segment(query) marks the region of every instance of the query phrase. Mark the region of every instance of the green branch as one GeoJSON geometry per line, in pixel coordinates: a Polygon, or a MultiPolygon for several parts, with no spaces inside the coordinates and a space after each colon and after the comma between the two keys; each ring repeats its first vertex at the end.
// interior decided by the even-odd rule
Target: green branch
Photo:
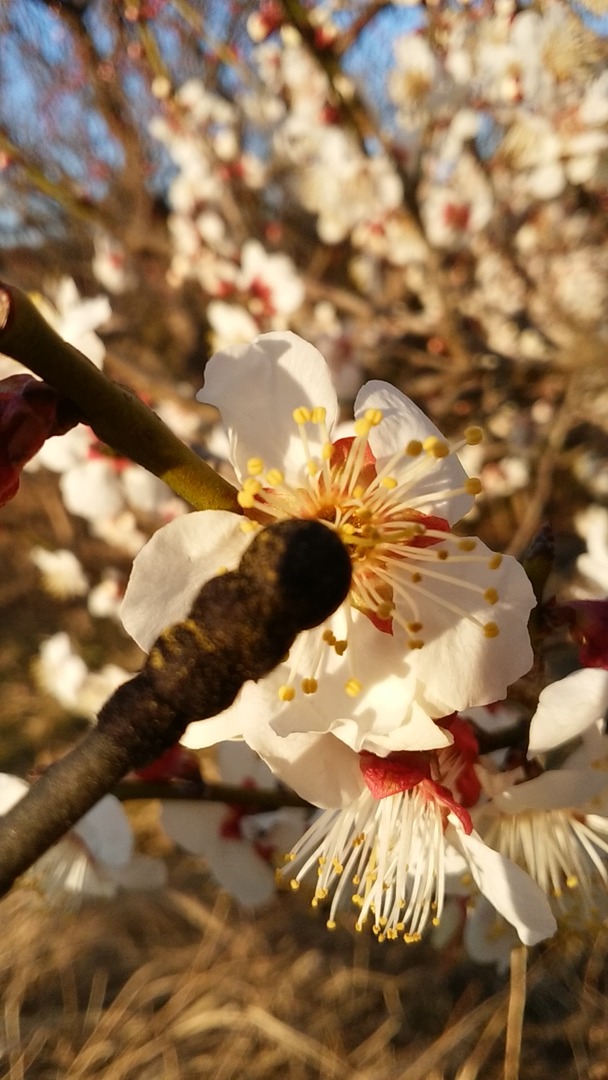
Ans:
{"type": "Polygon", "coordinates": [[[46,321],[35,306],[21,290],[0,282],[0,351],[18,361],[40,377],[76,406],[84,421],[89,424],[99,439],[160,478],[176,493],[197,509],[222,509],[239,511],[234,487],[218,474],[176,436],[153,411],[127,389],[111,381],[81,353],[62,339],[46,321]]]}

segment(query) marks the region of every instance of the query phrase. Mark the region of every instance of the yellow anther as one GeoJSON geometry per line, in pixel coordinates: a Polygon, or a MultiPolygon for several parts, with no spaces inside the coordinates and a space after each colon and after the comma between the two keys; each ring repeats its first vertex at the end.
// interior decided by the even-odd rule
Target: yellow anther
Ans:
{"type": "Polygon", "coordinates": [[[354,432],[356,437],[367,437],[373,425],[364,418],[357,419],[354,424],[354,432]]]}
{"type": "Polygon", "coordinates": [[[361,485],[356,485],[353,492],[354,499],[362,499],[365,494],[365,488],[361,485]]]}
{"type": "Polygon", "coordinates": [[[411,573],[411,580],[414,584],[418,583],[422,580],[422,576],[419,572],[415,571],[411,573]]]}
{"type": "Polygon", "coordinates": [[[310,417],[311,421],[316,424],[321,424],[325,422],[326,418],[326,408],[319,406],[313,408],[310,417]]]}
{"type": "Polygon", "coordinates": [[[435,436],[428,436],[423,442],[422,447],[426,453],[438,459],[444,458],[448,456],[450,452],[448,444],[443,440],[435,436]]]}
{"type": "Polygon", "coordinates": [[[255,504],[255,496],[251,493],[247,491],[241,491],[237,493],[237,503],[244,509],[252,509],[255,504]]]}
{"type": "Polygon", "coordinates": [[[495,605],[499,599],[499,595],[496,589],[492,588],[489,588],[484,591],[484,598],[488,604],[495,605]]]}
{"type": "Polygon", "coordinates": [[[252,476],[250,476],[243,481],[242,490],[253,495],[259,494],[262,490],[262,486],[259,480],[252,476]]]}
{"type": "Polygon", "coordinates": [[[333,644],[335,651],[338,656],[342,656],[346,650],[348,644],[347,640],[340,640],[334,639],[333,644]]]}
{"type": "Polygon", "coordinates": [[[422,442],[418,440],[410,440],[405,448],[405,454],[412,457],[416,457],[421,454],[423,449],[422,442]]]}
{"type": "Polygon", "coordinates": [[[377,605],[375,614],[381,619],[389,619],[392,615],[394,611],[394,603],[390,601],[384,601],[377,605]]]}
{"type": "Polygon", "coordinates": [[[488,567],[491,569],[497,569],[500,567],[503,560],[503,556],[499,553],[495,553],[491,558],[488,563],[488,567]]]}
{"type": "Polygon", "coordinates": [[[355,678],[351,678],[345,685],[344,689],[347,695],[351,697],[355,697],[358,696],[362,689],[362,685],[359,680],[355,678]]]}
{"type": "Polygon", "coordinates": [[[355,526],[351,523],[347,522],[341,526],[341,532],[347,536],[351,536],[355,535],[356,531],[355,526]]]}
{"type": "Polygon", "coordinates": [[[382,420],[383,414],[380,409],[368,409],[364,415],[365,420],[372,426],[378,426],[382,420]]]}
{"type": "Polygon", "coordinates": [[[332,647],[335,644],[336,640],[335,636],[331,630],[328,629],[323,632],[322,637],[323,641],[332,647]]]}
{"type": "Polygon", "coordinates": [[[495,622],[489,622],[484,625],[483,630],[484,636],[488,638],[494,638],[498,636],[500,632],[499,628],[495,622]]]}
{"type": "Polygon", "coordinates": [[[297,879],[293,879],[291,880],[290,881],[290,887],[293,891],[297,891],[299,889],[300,885],[299,881],[297,879]]]}
{"type": "Polygon", "coordinates": [[[445,549],[437,549],[436,552],[436,556],[438,560],[443,561],[447,560],[449,555],[448,551],[445,549]]]}
{"type": "Polygon", "coordinates": [[[313,476],[319,471],[319,466],[317,462],[313,459],[309,459],[306,465],[306,469],[309,476],[313,476]]]}
{"type": "Polygon", "coordinates": [[[331,459],[333,451],[333,443],[327,442],[323,444],[321,452],[322,459],[325,461],[329,461],[331,459]]]}
{"type": "Polygon", "coordinates": [[[475,550],[476,546],[476,540],[472,538],[463,538],[457,542],[457,546],[461,551],[468,552],[475,550]]]}
{"type": "MultiPolygon", "coordinates": [[[[240,529],[243,533],[247,534],[258,530],[259,526],[258,523],[248,519],[242,519],[240,523],[240,529]]],[[[237,501],[241,501],[237,497],[237,501]]]]}
{"type": "Polygon", "coordinates": [[[295,697],[295,691],[294,687],[284,684],[279,688],[278,692],[278,696],[280,700],[284,702],[288,702],[292,701],[295,697]]]}
{"type": "Polygon", "coordinates": [[[407,623],[407,629],[410,633],[414,634],[420,632],[422,629],[422,623],[416,621],[407,623]]]}
{"type": "Polygon", "coordinates": [[[326,925],[327,929],[330,930],[335,930],[337,925],[335,921],[333,920],[327,920],[326,925]]]}
{"type": "Polygon", "coordinates": [[[381,485],[389,490],[392,490],[398,486],[398,482],[397,479],[391,476],[386,476],[380,481],[381,485]]]}
{"type": "Polygon", "coordinates": [[[571,889],[576,888],[579,884],[579,880],[576,874],[570,874],[566,879],[566,884],[567,888],[571,889]]]}
{"type": "Polygon", "coordinates": [[[480,494],[482,490],[482,484],[480,478],[472,477],[465,480],[464,487],[466,493],[474,496],[480,494]]]}
{"type": "Polygon", "coordinates": [[[293,410],[292,416],[297,425],[301,426],[311,421],[311,410],[304,405],[293,410]]]}
{"type": "Polygon", "coordinates": [[[318,683],[316,679],[311,677],[312,678],[304,678],[301,683],[301,687],[304,694],[314,694],[318,689],[318,683]]]}
{"type": "Polygon", "coordinates": [[[432,918],[431,923],[432,925],[436,927],[440,925],[440,919],[436,916],[432,918]]]}
{"type": "Polygon", "coordinates": [[[253,457],[247,460],[247,471],[250,476],[258,476],[264,471],[264,461],[259,457],[253,457]]]}
{"type": "Polygon", "coordinates": [[[413,638],[409,639],[407,643],[409,648],[413,650],[423,648],[424,644],[423,640],[419,638],[413,638]]]}
{"type": "Polygon", "coordinates": [[[269,486],[274,487],[280,486],[284,481],[284,475],[282,471],[277,468],[274,468],[269,470],[266,476],[266,481],[269,486]]]}
{"type": "Polygon", "coordinates": [[[483,439],[483,430],[477,426],[471,426],[465,429],[464,435],[467,445],[478,445],[483,439]]]}

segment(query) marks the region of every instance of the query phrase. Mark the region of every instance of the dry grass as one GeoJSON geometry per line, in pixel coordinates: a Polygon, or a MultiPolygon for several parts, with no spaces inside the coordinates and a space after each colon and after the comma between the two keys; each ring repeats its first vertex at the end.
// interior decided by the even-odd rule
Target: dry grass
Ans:
{"type": "Polygon", "coordinates": [[[509,1077],[607,1080],[608,1040],[604,972],[608,935],[599,936],[587,960],[582,946],[568,952],[562,942],[531,964],[527,1010],[513,998],[507,984],[456,955],[435,954],[428,947],[385,947],[341,929],[331,936],[296,898],[282,897],[258,920],[240,915],[187,860],[175,859],[171,887],[163,896],[126,896],[107,904],[89,904],[77,915],[47,909],[33,892],[16,891],[2,902],[0,1067],[2,1080],[228,1080],[470,1080],[503,1078],[507,1016],[514,1008],[524,1022],[522,1055],[512,1053],[509,1077]]]}

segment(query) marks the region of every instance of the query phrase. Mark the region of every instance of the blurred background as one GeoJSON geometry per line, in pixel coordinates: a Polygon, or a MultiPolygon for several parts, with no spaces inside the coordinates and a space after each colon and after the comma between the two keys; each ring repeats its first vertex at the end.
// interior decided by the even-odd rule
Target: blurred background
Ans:
{"type": "MultiPolygon", "coordinates": [[[[388,379],[417,402],[449,438],[475,422],[486,431],[482,446],[467,448],[466,468],[485,485],[469,525],[493,547],[520,556],[547,522],[556,548],[548,593],[588,599],[608,594],[608,244],[608,11],[604,0],[436,0],[432,2],[144,0],[5,0],[0,7],[0,277],[29,291],[51,323],[111,377],[135,390],[189,444],[229,476],[225,443],[214,409],[195,402],[207,358],[217,349],[270,330],[292,329],[316,345],[330,364],[347,417],[360,384],[370,378],[388,379]]],[[[249,895],[245,854],[237,903],[218,890],[212,864],[176,851],[158,827],[158,806],[129,807],[138,850],[168,866],[164,888],[83,899],[78,912],[53,908],[23,889],[2,901],[6,931],[0,950],[4,1005],[0,1060],[6,1078],[338,1077],[342,1078],[502,1077],[509,988],[505,972],[467,957],[455,926],[438,945],[379,945],[343,925],[332,936],[300,897],[249,895]]],[[[134,555],[159,525],[188,509],[169,490],[79,428],[46,444],[27,470],[18,495],[0,514],[0,769],[23,776],[53,760],[89,725],[106,696],[142,662],[140,653],[121,628],[118,609],[134,555]]],[[[605,931],[595,926],[562,933],[531,968],[521,1077],[606,1077],[605,931]]],[[[555,647],[555,670],[563,674],[575,661],[555,647]]],[[[0,379],[16,369],[0,356],[0,379]]]]}

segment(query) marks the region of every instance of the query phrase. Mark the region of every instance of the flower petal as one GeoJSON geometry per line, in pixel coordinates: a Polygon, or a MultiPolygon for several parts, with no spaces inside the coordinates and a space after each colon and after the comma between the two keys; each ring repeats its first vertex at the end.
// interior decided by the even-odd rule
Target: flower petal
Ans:
{"type": "Polygon", "coordinates": [[[249,719],[244,725],[243,735],[249,746],[256,751],[279,779],[316,806],[323,808],[347,806],[353,802],[364,788],[357,754],[331,734],[317,734],[307,731],[290,734],[284,737],[277,735],[266,722],[260,722],[260,716],[264,717],[268,704],[268,693],[259,685],[252,689],[249,699],[251,711],[249,719]]]}
{"type": "Polygon", "coordinates": [[[111,795],[106,795],[87,812],[74,827],[73,832],[83,840],[94,859],[113,867],[120,867],[127,864],[133,852],[134,843],[132,831],[127,817],[118,799],[111,795]]]}
{"type": "Polygon", "coordinates": [[[540,694],[537,710],[530,725],[529,754],[544,753],[581,734],[604,715],[608,706],[608,671],[596,668],[579,670],[547,686],[540,694]]]}
{"type": "MultiPolygon", "coordinates": [[[[453,711],[498,701],[505,697],[507,687],[532,667],[533,656],[526,627],[529,614],[535,603],[533,591],[522,567],[512,558],[505,556],[497,569],[488,569],[493,553],[478,539],[473,558],[449,557],[445,560],[430,564],[428,570],[421,564],[421,580],[413,594],[418,604],[424,646],[416,652],[411,661],[416,676],[425,689],[423,705],[433,716],[447,715],[453,711]],[[483,627],[493,622],[499,629],[498,637],[486,637],[483,627]],[[486,589],[499,596],[492,605],[484,597],[486,589]]],[[[398,607],[402,607],[404,619],[412,618],[411,609],[397,597],[398,607]]]]}
{"type": "Polygon", "coordinates": [[[121,618],[127,631],[143,649],[149,649],[162,630],[186,617],[195,598],[202,586],[222,569],[235,569],[250,539],[240,530],[240,516],[229,512],[208,510],[195,512],[175,519],[152,536],[135,560],[121,610],[121,618]]]}
{"type": "Polygon", "coordinates": [[[223,804],[213,805],[190,801],[173,801],[163,802],[161,818],[163,826],[170,837],[181,846],[194,854],[205,857],[216,880],[242,904],[248,906],[256,906],[271,899],[275,891],[274,874],[271,868],[255,851],[252,845],[247,841],[236,838],[224,839],[221,834],[222,824],[230,810],[223,804]]]}
{"type": "Polygon", "coordinates": [[[556,933],[557,925],[547,898],[538,885],[519,867],[485,844],[475,832],[468,835],[453,827],[449,827],[449,841],[462,851],[472,876],[481,893],[516,930],[522,942],[527,945],[534,945],[556,933]]]}
{"type": "MultiPolygon", "coordinates": [[[[240,480],[247,476],[247,461],[252,458],[262,458],[266,469],[279,468],[289,482],[298,481],[308,458],[292,415],[295,408],[320,406],[325,408],[327,428],[331,432],[337,420],[338,410],[337,398],[326,362],[316,348],[290,332],[276,332],[258,336],[250,345],[235,345],[215,354],[206,365],[204,388],[197,396],[199,400],[211,403],[219,409],[230,438],[232,462],[240,480]]],[[[310,449],[313,456],[320,456],[321,442],[311,434],[310,449]]]]}
{"type": "MultiPolygon", "coordinates": [[[[370,409],[381,409],[383,420],[369,432],[369,442],[380,468],[384,460],[403,450],[412,439],[422,442],[427,438],[433,436],[445,441],[441,433],[419,408],[396,388],[384,382],[373,380],[364,385],[358,394],[355,404],[355,414],[357,418],[370,409]]],[[[441,498],[442,493],[462,487],[467,475],[455,454],[450,454],[443,459],[429,459],[430,468],[413,486],[408,485],[408,494],[415,498],[430,493],[437,493],[437,498],[430,502],[425,511],[444,518],[451,524],[463,517],[472,507],[474,499],[465,493],[452,497],[441,498]]],[[[395,478],[406,480],[406,471],[412,468],[412,458],[403,457],[401,467],[397,465],[394,470],[395,478]]]]}
{"type": "Polygon", "coordinates": [[[608,773],[600,770],[586,769],[566,769],[562,768],[546,772],[532,779],[516,785],[495,796],[491,806],[501,813],[512,813],[516,814],[530,810],[540,810],[545,811],[581,807],[604,791],[608,786],[608,773]]]}

